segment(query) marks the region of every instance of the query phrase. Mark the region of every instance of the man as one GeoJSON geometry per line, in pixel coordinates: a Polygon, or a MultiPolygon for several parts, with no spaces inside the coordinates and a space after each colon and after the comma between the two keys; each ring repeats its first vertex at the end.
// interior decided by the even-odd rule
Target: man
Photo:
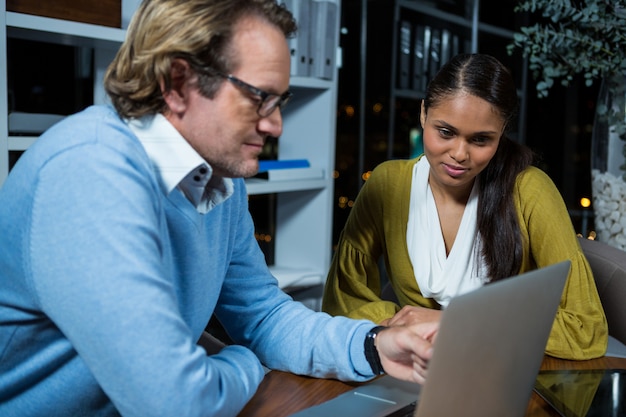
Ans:
{"type": "Polygon", "coordinates": [[[257,159],[267,135],[280,136],[282,129],[281,107],[289,99],[289,54],[286,39],[296,29],[291,13],[271,0],[144,0],[130,26],[127,37],[105,77],[105,86],[115,108],[96,105],[52,127],[21,157],[0,192],[0,415],[54,416],[101,415],[147,416],[236,415],[254,393],[264,374],[262,366],[316,376],[363,381],[383,371],[403,379],[423,382],[435,329],[427,326],[376,328],[373,322],[335,318],[308,310],[279,290],[254,239],[243,179],[258,171],[257,159]],[[237,344],[210,355],[196,343],[214,313],[237,344]]]}

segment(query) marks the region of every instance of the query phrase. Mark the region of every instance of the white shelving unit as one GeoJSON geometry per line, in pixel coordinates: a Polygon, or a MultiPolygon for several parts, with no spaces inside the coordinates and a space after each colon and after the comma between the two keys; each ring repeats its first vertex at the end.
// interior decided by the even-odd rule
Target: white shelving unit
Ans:
{"type": "MultiPolygon", "coordinates": [[[[283,112],[284,132],[279,141],[279,159],[308,159],[312,167],[323,168],[323,178],[310,180],[278,181],[248,180],[246,185],[249,194],[277,194],[276,232],[273,238],[275,243],[275,264],[271,268],[282,287],[316,286],[324,282],[331,257],[333,185],[333,175],[335,155],[335,141],[337,78],[336,73],[332,81],[305,77],[292,77],[291,89],[295,96],[283,112]]],[[[0,188],[9,173],[9,151],[24,151],[36,141],[38,137],[8,136],[7,37],[75,46],[94,47],[95,68],[94,103],[104,103],[106,99],[101,80],[105,70],[125,36],[126,30],[6,11],[6,6],[4,1],[0,8],[4,20],[0,27],[0,102],[0,188]]]]}

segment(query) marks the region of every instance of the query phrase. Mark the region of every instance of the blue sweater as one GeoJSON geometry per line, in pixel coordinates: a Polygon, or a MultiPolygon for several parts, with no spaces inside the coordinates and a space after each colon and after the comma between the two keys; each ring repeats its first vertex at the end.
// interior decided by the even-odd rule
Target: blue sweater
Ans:
{"type": "Polygon", "coordinates": [[[373,376],[363,354],[364,335],[374,324],[312,312],[282,292],[267,268],[254,236],[243,180],[235,179],[233,196],[202,216],[177,189],[166,196],[140,142],[110,107],[94,107],[70,117],[49,130],[21,157],[0,191],[0,416],[74,416],[85,415],[164,416],[235,416],[254,393],[264,374],[261,362],[270,368],[323,377],[362,381],[373,376]],[[196,343],[214,311],[238,344],[209,357],[196,343]]]}

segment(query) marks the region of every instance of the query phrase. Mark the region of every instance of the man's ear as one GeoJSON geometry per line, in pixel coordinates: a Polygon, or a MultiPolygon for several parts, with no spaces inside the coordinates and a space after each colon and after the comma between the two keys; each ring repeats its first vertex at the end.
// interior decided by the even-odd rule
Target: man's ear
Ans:
{"type": "Polygon", "coordinates": [[[188,62],[179,58],[175,58],[170,65],[170,85],[166,87],[164,80],[160,80],[159,83],[163,98],[168,107],[168,111],[174,113],[180,113],[185,111],[188,101],[188,96],[190,85],[190,80],[192,73],[188,62]]]}

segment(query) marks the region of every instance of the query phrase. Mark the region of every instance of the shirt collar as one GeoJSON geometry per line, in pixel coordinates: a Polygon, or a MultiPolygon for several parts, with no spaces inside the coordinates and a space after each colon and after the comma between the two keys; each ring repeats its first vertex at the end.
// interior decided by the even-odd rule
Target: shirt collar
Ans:
{"type": "Polygon", "coordinates": [[[162,192],[169,194],[177,187],[200,213],[206,213],[218,204],[224,201],[232,195],[234,189],[232,179],[220,177],[213,175],[212,167],[199,155],[168,120],[161,114],[144,116],[140,118],[127,120],[127,124],[142,144],[152,163],[153,168],[159,179],[162,192]]]}

